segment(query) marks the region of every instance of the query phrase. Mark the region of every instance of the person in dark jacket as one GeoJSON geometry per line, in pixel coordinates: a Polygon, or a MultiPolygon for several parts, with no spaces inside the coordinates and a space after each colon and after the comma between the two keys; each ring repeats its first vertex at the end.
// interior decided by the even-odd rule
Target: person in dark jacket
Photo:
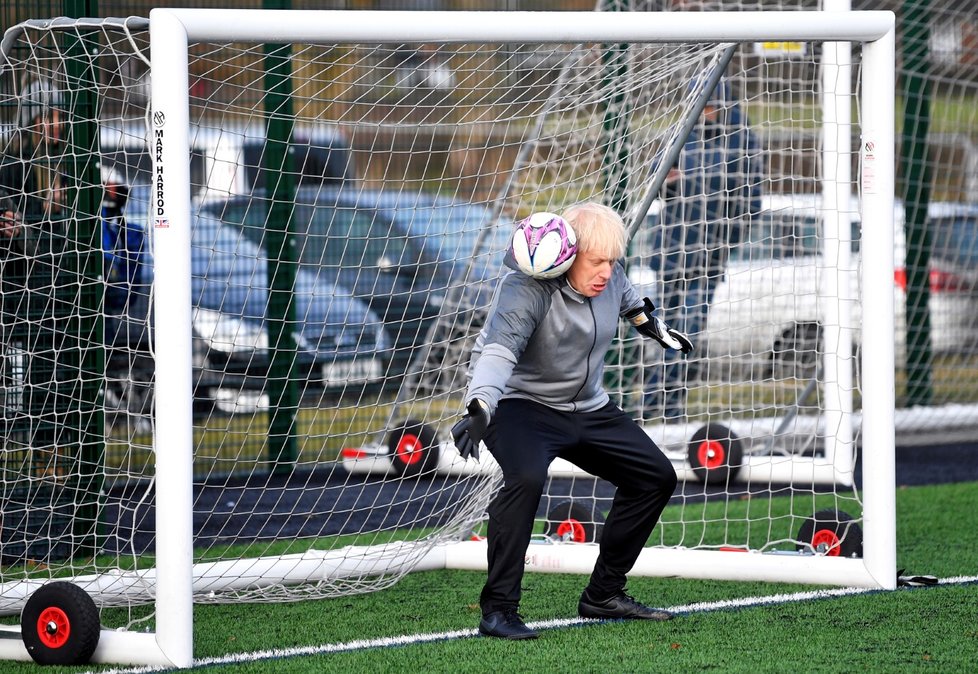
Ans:
{"type": "Polygon", "coordinates": [[[537,279],[520,272],[511,257],[506,260],[511,270],[498,285],[485,325],[472,351],[465,415],[451,431],[462,458],[477,457],[482,440],[502,469],[504,484],[488,508],[488,578],[479,598],[483,616],[478,629],[484,635],[508,639],[536,639],[537,632],[527,627],[518,613],[525,556],[549,464],[558,456],[615,485],[617,490],[602,533],[599,555],[578,607],[581,617],[668,620],[672,614],[640,604],[625,592],[626,578],[678,483],[672,464],[643,430],[613,402],[602,386],[603,360],[617,332],[620,319],[625,317],[642,333],[668,348],[689,352],[693,347],[687,338],[654,316],[651,302],[638,296],[619,261],[625,254],[626,232],[620,216],[608,207],[591,202],[569,209],[563,216],[577,234],[578,253],[567,273],[554,279],[537,279]]]}
{"type": "MultiPolygon", "coordinates": [[[[660,309],[662,318],[695,339],[703,332],[717,285],[725,274],[730,246],[738,243],[745,220],[761,209],[761,182],[764,169],[759,145],[741,109],[731,94],[729,83],[721,82],[714,90],[706,104],[700,121],[686,141],[675,166],[671,170],[664,185],[661,221],[653,237],[651,266],[656,271],[661,290],[660,309]]],[[[685,419],[688,366],[686,359],[674,352],[666,352],[663,363],[652,368],[646,382],[644,418],[671,421],[685,419]]]]}
{"type": "Polygon", "coordinates": [[[64,116],[61,93],[49,80],[39,79],[27,84],[19,97],[17,127],[11,135],[5,138],[0,156],[0,217],[3,223],[0,233],[9,238],[17,234],[24,224],[37,222],[63,210],[63,179],[60,173],[65,154],[64,141],[64,116]]]}
{"type": "Polygon", "coordinates": [[[9,190],[0,186],[0,239],[11,239],[19,233],[21,225],[21,218],[17,208],[16,203],[9,190]]]}

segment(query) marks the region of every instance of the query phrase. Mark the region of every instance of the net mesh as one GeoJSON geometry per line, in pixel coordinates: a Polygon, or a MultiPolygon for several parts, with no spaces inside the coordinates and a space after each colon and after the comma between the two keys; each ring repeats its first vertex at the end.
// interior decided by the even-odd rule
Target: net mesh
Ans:
{"type": "MultiPolygon", "coordinates": [[[[536,211],[557,211],[589,199],[614,204],[634,234],[626,262],[632,281],[698,344],[693,359],[676,360],[624,327],[606,363],[606,384],[617,402],[644,424],[685,477],[650,544],[709,549],[794,550],[803,524],[817,511],[861,511],[852,482],[852,445],[828,449],[850,430],[824,425],[831,404],[820,373],[825,330],[849,331],[849,323],[823,324],[825,303],[856,311],[851,298],[819,295],[824,239],[820,224],[821,45],[739,46],[726,66],[730,45],[481,45],[230,45],[190,45],[194,433],[194,548],[197,601],[276,601],[366,592],[394,583],[439,544],[476,535],[499,477],[488,456],[478,467],[458,459],[447,433],[462,409],[468,351],[482,324],[514,222],[536,211]],[[697,109],[704,100],[720,115],[707,123],[697,109]],[[293,80],[283,93],[277,69],[285,64],[293,80]],[[831,480],[812,480],[815,464],[830,468],[831,480]],[[660,168],[674,150],[678,177],[660,168]],[[708,82],[719,67],[725,73],[716,91],[708,82]],[[717,199],[726,211],[715,221],[709,210],[717,199]],[[742,466],[763,466],[747,481],[742,466]],[[694,140],[679,132],[688,119],[694,140]]],[[[2,85],[4,155],[25,175],[7,179],[11,209],[23,216],[3,260],[3,597],[23,579],[67,575],[100,578],[102,604],[132,605],[152,599],[153,517],[165,516],[165,496],[154,492],[152,434],[154,360],[152,232],[157,226],[148,104],[148,36],[143,23],[80,23],[69,29],[28,26],[7,43],[2,85]],[[33,111],[62,137],[45,141],[33,111]],[[51,84],[48,99],[30,97],[36,82],[51,84]]],[[[540,507],[540,534],[594,541],[613,493],[611,486],[570,469],[553,477],[540,507]]],[[[858,208],[845,204],[840,244],[858,253],[858,208]]],[[[858,394],[854,380],[839,380],[834,386],[858,394]]],[[[841,270],[857,283],[857,261],[841,270]]]]}

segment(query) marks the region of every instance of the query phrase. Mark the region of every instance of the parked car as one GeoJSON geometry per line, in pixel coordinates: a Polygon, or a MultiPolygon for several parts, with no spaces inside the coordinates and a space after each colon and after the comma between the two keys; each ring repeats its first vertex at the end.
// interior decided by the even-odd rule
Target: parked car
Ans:
{"type": "MultiPolygon", "coordinates": [[[[973,352],[978,346],[978,256],[978,204],[936,202],[929,205],[927,219],[931,240],[929,278],[930,299],[929,304],[932,349],[937,353],[973,352]]],[[[898,268],[894,277],[901,292],[906,293],[906,272],[902,263],[905,258],[905,251],[897,249],[898,268]]],[[[898,242],[903,242],[902,217],[898,242]]]]}
{"type": "MultiPolygon", "coordinates": [[[[193,351],[197,397],[224,400],[227,392],[264,390],[269,363],[269,290],[267,284],[268,257],[261,248],[215,218],[201,215],[194,218],[191,234],[191,271],[193,351]]],[[[296,276],[294,297],[296,361],[299,372],[315,389],[340,391],[350,386],[362,386],[381,381],[390,345],[380,318],[347,290],[301,270],[296,276]]],[[[147,290],[152,281],[152,257],[145,256],[145,285],[135,289],[127,312],[109,318],[111,339],[145,349],[151,320],[147,290]]],[[[127,213],[128,227],[146,231],[149,186],[134,186],[127,213]]]]}
{"type": "MultiPolygon", "coordinates": [[[[751,359],[761,358],[781,367],[780,373],[803,377],[814,375],[820,353],[825,311],[818,292],[821,275],[831,268],[821,257],[819,238],[821,228],[820,201],[816,195],[769,195],[764,198],[764,210],[751,221],[739,244],[732,246],[726,275],[716,289],[704,332],[698,340],[707,356],[714,358],[751,359]]],[[[939,203],[931,204],[927,215],[932,237],[929,305],[932,345],[935,352],[958,352],[978,347],[978,327],[974,318],[978,310],[978,205],[939,203]]],[[[906,317],[906,282],[903,207],[898,204],[895,211],[895,292],[896,347],[900,353],[905,347],[906,317]]],[[[648,224],[632,244],[639,263],[631,268],[632,279],[652,296],[658,290],[654,273],[643,262],[656,253],[650,246],[659,213],[653,209],[648,224]]],[[[854,344],[861,343],[859,288],[859,261],[860,227],[858,205],[854,202],[847,214],[852,257],[849,272],[853,301],[854,344]]]]}
{"type": "MultiPolygon", "coordinates": [[[[260,124],[216,126],[205,124],[192,124],[189,129],[190,157],[190,176],[192,199],[198,203],[226,200],[265,189],[267,177],[262,163],[267,143],[265,128],[260,124]]],[[[288,150],[299,185],[348,184],[357,180],[350,142],[334,126],[326,124],[295,126],[288,150]]],[[[103,166],[120,173],[129,185],[149,184],[152,167],[152,157],[148,150],[146,126],[140,122],[126,125],[103,125],[100,129],[100,156],[103,166]]]]}
{"type": "MultiPolygon", "coordinates": [[[[450,299],[456,307],[476,307],[488,301],[493,281],[501,272],[502,252],[508,240],[509,228],[495,227],[492,213],[482,206],[458,202],[426,192],[356,190],[330,185],[298,190],[293,215],[300,268],[324,282],[347,287],[382,318],[395,345],[389,372],[392,382],[407,371],[443,303],[450,299]]],[[[201,215],[215,217],[240,229],[251,242],[265,247],[269,200],[252,197],[202,205],[201,215]]]]}

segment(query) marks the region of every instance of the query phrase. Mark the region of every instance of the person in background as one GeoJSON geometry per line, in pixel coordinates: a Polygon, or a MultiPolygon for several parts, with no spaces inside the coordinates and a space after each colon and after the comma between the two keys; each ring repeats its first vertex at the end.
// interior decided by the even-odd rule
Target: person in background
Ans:
{"type": "Polygon", "coordinates": [[[8,190],[0,187],[0,240],[5,239],[12,239],[19,233],[21,225],[21,217],[17,209],[15,201],[10,194],[8,190]]]}
{"type": "MultiPolygon", "coordinates": [[[[59,172],[58,160],[64,156],[63,131],[63,115],[60,94],[48,80],[38,79],[26,84],[19,94],[15,129],[0,138],[0,372],[5,387],[12,383],[15,388],[22,386],[24,374],[12,374],[7,356],[8,350],[16,349],[26,358],[12,333],[17,315],[24,316],[23,290],[32,274],[31,257],[36,236],[26,234],[27,230],[63,211],[63,184],[59,172]]],[[[3,407],[0,411],[0,417],[5,417],[12,409],[27,404],[15,396],[15,403],[0,392],[3,407]]],[[[11,555],[5,546],[0,552],[0,563],[13,564],[23,562],[23,556],[11,555]]],[[[0,503],[0,514],[7,509],[8,503],[0,503]]]]}
{"type": "MultiPolygon", "coordinates": [[[[64,199],[67,182],[62,172],[66,155],[65,140],[65,116],[62,93],[49,80],[37,79],[26,85],[20,95],[16,132],[6,140],[0,166],[0,238],[13,239],[27,226],[63,216],[65,211],[64,199]]],[[[141,255],[143,243],[141,231],[127,226],[124,213],[130,189],[119,173],[104,166],[100,170],[103,187],[103,197],[100,214],[106,310],[112,313],[122,313],[128,304],[132,287],[141,282],[141,255]]]]}
{"type": "MultiPolygon", "coordinates": [[[[703,110],[700,121],[690,134],[663,187],[661,221],[653,236],[651,266],[656,272],[662,292],[660,310],[662,319],[695,339],[702,334],[717,285],[725,273],[730,247],[739,242],[744,221],[761,210],[761,185],[764,168],[759,145],[727,82],[721,81],[712,92],[703,110]]],[[[645,387],[643,418],[679,421],[685,418],[689,367],[684,355],[667,350],[663,363],[651,368],[645,387]]]]}
{"type": "Polygon", "coordinates": [[[17,234],[24,223],[34,223],[61,213],[64,208],[64,185],[60,163],[64,156],[64,113],[61,93],[47,79],[37,79],[27,84],[20,95],[17,117],[17,127],[13,134],[4,139],[0,164],[0,216],[3,220],[2,233],[9,238],[17,234]]]}
{"type": "Polygon", "coordinates": [[[101,207],[101,237],[105,286],[104,300],[106,312],[113,314],[125,313],[133,297],[134,292],[144,283],[144,255],[145,243],[142,229],[128,224],[125,213],[130,191],[123,176],[117,172],[102,168],[103,196],[101,207]]]}
{"type": "Polygon", "coordinates": [[[472,349],[465,415],[451,432],[462,458],[476,457],[482,440],[502,469],[504,484],[488,508],[488,576],[480,597],[482,616],[478,629],[483,635],[513,640],[537,638],[537,632],[527,627],[518,612],[525,556],[550,463],[559,456],[618,487],[602,533],[599,556],[578,604],[578,613],[585,618],[669,620],[671,613],[644,605],[625,592],[626,579],[676,487],[678,479],[670,461],[632,418],[625,414],[602,387],[603,363],[622,318],[629,320],[640,333],[668,348],[689,352],[693,347],[687,338],[652,315],[653,308],[648,298],[639,298],[620,262],[625,253],[626,231],[620,216],[612,209],[592,202],[570,208],[562,216],[577,234],[578,253],[567,273],[552,279],[538,279],[521,272],[510,254],[506,265],[513,269],[499,282],[485,325],[472,349]]]}

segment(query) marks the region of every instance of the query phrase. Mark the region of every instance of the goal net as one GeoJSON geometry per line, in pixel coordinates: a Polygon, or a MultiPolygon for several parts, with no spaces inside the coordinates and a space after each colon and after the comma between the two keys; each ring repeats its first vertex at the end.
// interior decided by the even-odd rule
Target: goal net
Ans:
{"type": "MultiPolygon", "coordinates": [[[[152,19],[28,21],[4,35],[0,87],[2,251],[2,552],[0,610],[16,615],[33,592],[51,579],[70,579],[94,598],[106,628],[95,659],[187,664],[191,602],[288,601],[377,591],[414,569],[484,567],[483,518],[500,477],[492,457],[462,461],[447,432],[462,411],[468,353],[485,318],[515,222],[531,214],[598,200],[619,210],[629,229],[628,275],[668,322],[688,332],[697,348],[687,359],[668,354],[624,325],[604,366],[606,387],[669,455],[682,480],[635,573],[892,587],[895,582],[892,497],[893,344],[861,350],[860,323],[892,333],[892,14],[854,12],[847,27],[823,15],[638,13],[483,14],[154,10],[152,19]],[[114,646],[150,626],[162,635],[152,647],[114,646]],[[873,444],[857,480],[857,441],[873,444]]],[[[528,568],[589,572],[614,487],[557,460],[542,504],[528,568]]]]}

